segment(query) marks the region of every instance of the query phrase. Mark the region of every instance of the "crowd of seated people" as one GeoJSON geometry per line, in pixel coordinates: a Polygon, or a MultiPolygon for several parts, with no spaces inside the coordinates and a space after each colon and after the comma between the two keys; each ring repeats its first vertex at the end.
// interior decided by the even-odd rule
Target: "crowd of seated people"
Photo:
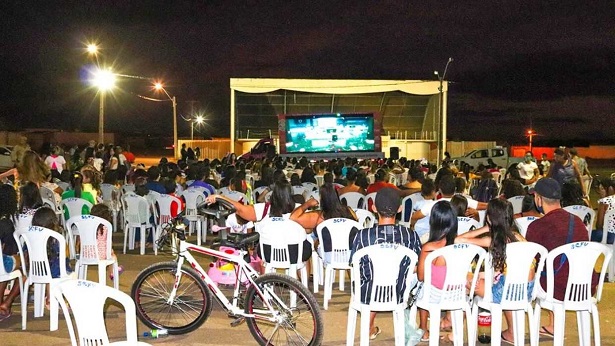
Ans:
{"type": "MultiPolygon", "coordinates": [[[[0,216],[9,220],[19,213],[35,214],[42,206],[40,195],[36,196],[39,186],[45,186],[57,193],[59,199],[74,197],[86,199],[94,205],[102,203],[101,183],[116,185],[134,184],[137,195],[146,195],[151,191],[180,197],[183,191],[194,187],[203,188],[207,193],[206,202],[213,203],[221,197],[234,205],[239,219],[257,223],[268,216],[283,217],[295,221],[311,234],[323,220],[340,217],[357,220],[356,211],[340,203],[339,196],[344,193],[376,194],[374,212],[384,227],[372,229],[375,233],[392,230],[406,238],[391,237],[391,241],[404,242],[424,260],[426,253],[457,242],[473,243],[495,251],[500,257],[509,242],[525,241],[518,233],[514,233],[513,218],[530,215],[546,217],[549,212],[568,205],[588,205],[584,187],[578,183],[573,169],[572,177],[566,177],[568,166],[577,167],[565,158],[551,164],[546,173],[544,160],[538,165],[528,152],[523,163],[508,168],[503,180],[498,183],[493,176],[502,172],[493,162],[474,168],[462,162],[446,162],[439,167],[425,160],[387,159],[362,160],[354,158],[310,161],[305,158],[286,158],[280,157],[245,160],[230,154],[223,158],[202,158],[182,147],[182,158],[176,163],[162,158],[158,164],[148,168],[134,163],[134,158],[117,146],[91,143],[84,149],[72,148],[65,152],[55,146],[46,157],[27,150],[20,160],[15,179],[20,192],[13,205],[5,208],[1,200],[0,216]],[[457,238],[455,217],[468,216],[479,220],[479,211],[485,211],[487,220],[484,227],[457,238]],[[400,203],[403,198],[414,194],[417,201],[413,207],[411,221],[408,226],[399,226],[400,203]],[[537,191],[544,176],[562,176],[558,192],[553,191],[554,187],[530,195],[535,184],[537,191]],[[514,216],[508,198],[525,195],[522,212],[514,216]],[[248,201],[239,201],[226,197],[225,191],[240,192],[247,196],[248,201]],[[395,203],[378,196],[394,196],[395,203]],[[64,153],[68,159],[58,159],[64,153]],[[257,190],[261,191],[257,197],[253,192],[257,190]]],[[[10,313],[14,293],[0,302],[0,319],[10,313]]],[[[613,183],[604,181],[604,201],[612,203],[613,183]]],[[[3,244],[11,230],[10,222],[0,223],[3,244]]],[[[311,244],[305,241],[302,260],[308,260],[312,254],[311,244]]],[[[15,256],[15,246],[8,239],[5,256],[15,256]]],[[[370,335],[375,338],[381,331],[376,327],[372,316],[370,335]]],[[[428,317],[423,310],[420,325],[424,328],[428,317]]],[[[418,279],[422,278],[425,263],[420,262],[418,279]]],[[[441,325],[447,329],[451,322],[445,317],[441,325]]],[[[511,330],[505,330],[506,340],[512,339],[511,330]]],[[[601,203],[598,221],[606,209],[601,203]]],[[[435,268],[447,265],[440,261],[434,264],[435,268]]],[[[361,244],[359,232],[353,243],[361,244]]],[[[7,260],[9,270],[16,265],[7,260]]],[[[497,269],[503,271],[501,260],[497,269]]]]}

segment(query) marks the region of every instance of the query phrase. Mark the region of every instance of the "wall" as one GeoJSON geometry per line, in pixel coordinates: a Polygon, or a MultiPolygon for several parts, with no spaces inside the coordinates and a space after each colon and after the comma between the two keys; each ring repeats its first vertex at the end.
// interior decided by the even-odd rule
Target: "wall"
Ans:
{"type": "Polygon", "coordinates": [[[227,155],[230,151],[230,139],[216,139],[214,140],[178,140],[178,151],[177,158],[182,157],[179,153],[181,146],[185,143],[187,148],[194,148],[199,147],[201,151],[200,157],[201,159],[206,158],[222,158],[227,155]]]}

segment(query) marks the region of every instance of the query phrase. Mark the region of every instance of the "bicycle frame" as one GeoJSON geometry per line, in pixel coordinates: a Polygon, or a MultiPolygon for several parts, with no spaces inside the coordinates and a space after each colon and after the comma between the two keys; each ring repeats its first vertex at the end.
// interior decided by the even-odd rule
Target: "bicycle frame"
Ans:
{"type": "Polygon", "coordinates": [[[255,270],[244,260],[245,250],[239,250],[239,255],[230,254],[201,246],[189,243],[183,240],[179,240],[179,249],[176,253],[177,257],[177,270],[175,276],[175,283],[167,302],[169,305],[173,304],[182,275],[181,269],[185,260],[195,270],[200,274],[201,278],[206,284],[214,295],[222,305],[225,310],[231,314],[248,318],[264,319],[274,323],[278,323],[281,317],[272,306],[270,299],[275,299],[277,303],[287,309],[287,305],[265,287],[265,292],[255,284],[254,279],[258,277],[259,273],[255,270]],[[236,278],[232,303],[211,278],[192,255],[191,251],[210,256],[235,264],[236,278]],[[244,311],[237,305],[239,297],[239,290],[242,284],[243,278],[247,280],[249,285],[253,286],[266,305],[266,309],[260,310],[256,310],[254,314],[249,314],[244,311]]]}

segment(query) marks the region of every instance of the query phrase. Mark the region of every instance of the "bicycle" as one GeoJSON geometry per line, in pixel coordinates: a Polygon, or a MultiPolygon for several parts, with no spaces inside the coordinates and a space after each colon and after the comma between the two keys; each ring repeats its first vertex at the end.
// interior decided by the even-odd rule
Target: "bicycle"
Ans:
{"type": "MultiPolygon", "coordinates": [[[[172,252],[177,258],[173,261],[157,263],[149,266],[139,273],[132,287],[131,295],[135,302],[137,315],[142,322],[150,328],[167,329],[169,334],[176,335],[190,332],[200,327],[208,318],[212,309],[212,300],[214,296],[231,318],[236,318],[230,325],[234,327],[245,321],[252,335],[260,345],[320,345],[324,333],[322,316],[318,303],[310,291],[297,280],[283,274],[273,273],[261,275],[249,265],[248,246],[258,241],[259,233],[222,237],[220,244],[238,249],[239,255],[231,254],[186,242],[180,215],[164,227],[157,244],[159,248],[170,243],[172,252]],[[213,257],[235,264],[236,278],[231,300],[225,295],[196,260],[191,252],[213,257]],[[241,306],[242,295],[246,295],[241,306]]],[[[222,200],[217,200],[225,209],[199,208],[199,212],[216,217],[220,219],[234,212],[232,205],[222,200]]]]}

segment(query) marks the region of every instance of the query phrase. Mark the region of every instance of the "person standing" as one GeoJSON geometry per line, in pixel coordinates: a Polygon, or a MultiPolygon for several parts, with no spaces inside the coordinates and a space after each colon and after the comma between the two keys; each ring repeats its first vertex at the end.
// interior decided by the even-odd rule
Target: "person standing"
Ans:
{"type": "MultiPolygon", "coordinates": [[[[580,175],[581,175],[582,185],[587,193],[589,193],[589,186],[591,178],[591,174],[589,170],[588,171],[588,166],[587,161],[583,158],[579,156],[576,148],[571,148],[570,150],[571,160],[575,162],[579,171],[580,175]]],[[[587,198],[589,196],[584,196],[587,198]]]]}
{"type": "Polygon", "coordinates": [[[561,188],[565,182],[576,183],[580,185],[583,191],[583,195],[587,196],[588,194],[582,180],[581,174],[577,166],[576,162],[571,159],[569,154],[565,152],[562,148],[557,148],[554,152],[554,161],[549,170],[546,176],[555,179],[559,184],[561,188]]]}
{"type": "Polygon", "coordinates": [[[524,180],[524,185],[533,185],[538,179],[539,175],[539,170],[531,151],[527,151],[524,157],[524,162],[518,163],[517,168],[518,169],[520,178],[524,180]]]}
{"type": "MultiPolygon", "coordinates": [[[[589,241],[587,229],[581,220],[568,212],[561,207],[560,201],[562,197],[560,184],[555,179],[546,177],[538,180],[533,190],[535,203],[538,209],[544,216],[532,222],[528,227],[526,235],[527,241],[538,243],[550,251],[562,245],[580,241],[589,241]]],[[[567,261],[560,261],[559,256],[555,261],[554,265],[556,268],[554,275],[554,298],[560,301],[564,299],[569,272],[567,261]]],[[[550,325],[540,327],[540,334],[553,335],[554,320],[553,313],[549,311],[550,325]]],[[[539,294],[543,294],[546,289],[546,276],[542,274],[540,282],[542,290],[539,294]]],[[[592,280],[592,293],[597,283],[597,280],[592,280]]]]}
{"type": "Polygon", "coordinates": [[[546,175],[550,168],[551,164],[547,157],[547,154],[545,153],[542,154],[542,159],[540,164],[542,165],[542,174],[543,176],[546,175]]]}
{"type": "Polygon", "coordinates": [[[19,143],[13,147],[12,151],[11,152],[11,160],[13,163],[14,167],[18,167],[20,164],[26,152],[31,150],[29,145],[27,142],[28,140],[26,136],[21,136],[19,139],[19,143]]]}

